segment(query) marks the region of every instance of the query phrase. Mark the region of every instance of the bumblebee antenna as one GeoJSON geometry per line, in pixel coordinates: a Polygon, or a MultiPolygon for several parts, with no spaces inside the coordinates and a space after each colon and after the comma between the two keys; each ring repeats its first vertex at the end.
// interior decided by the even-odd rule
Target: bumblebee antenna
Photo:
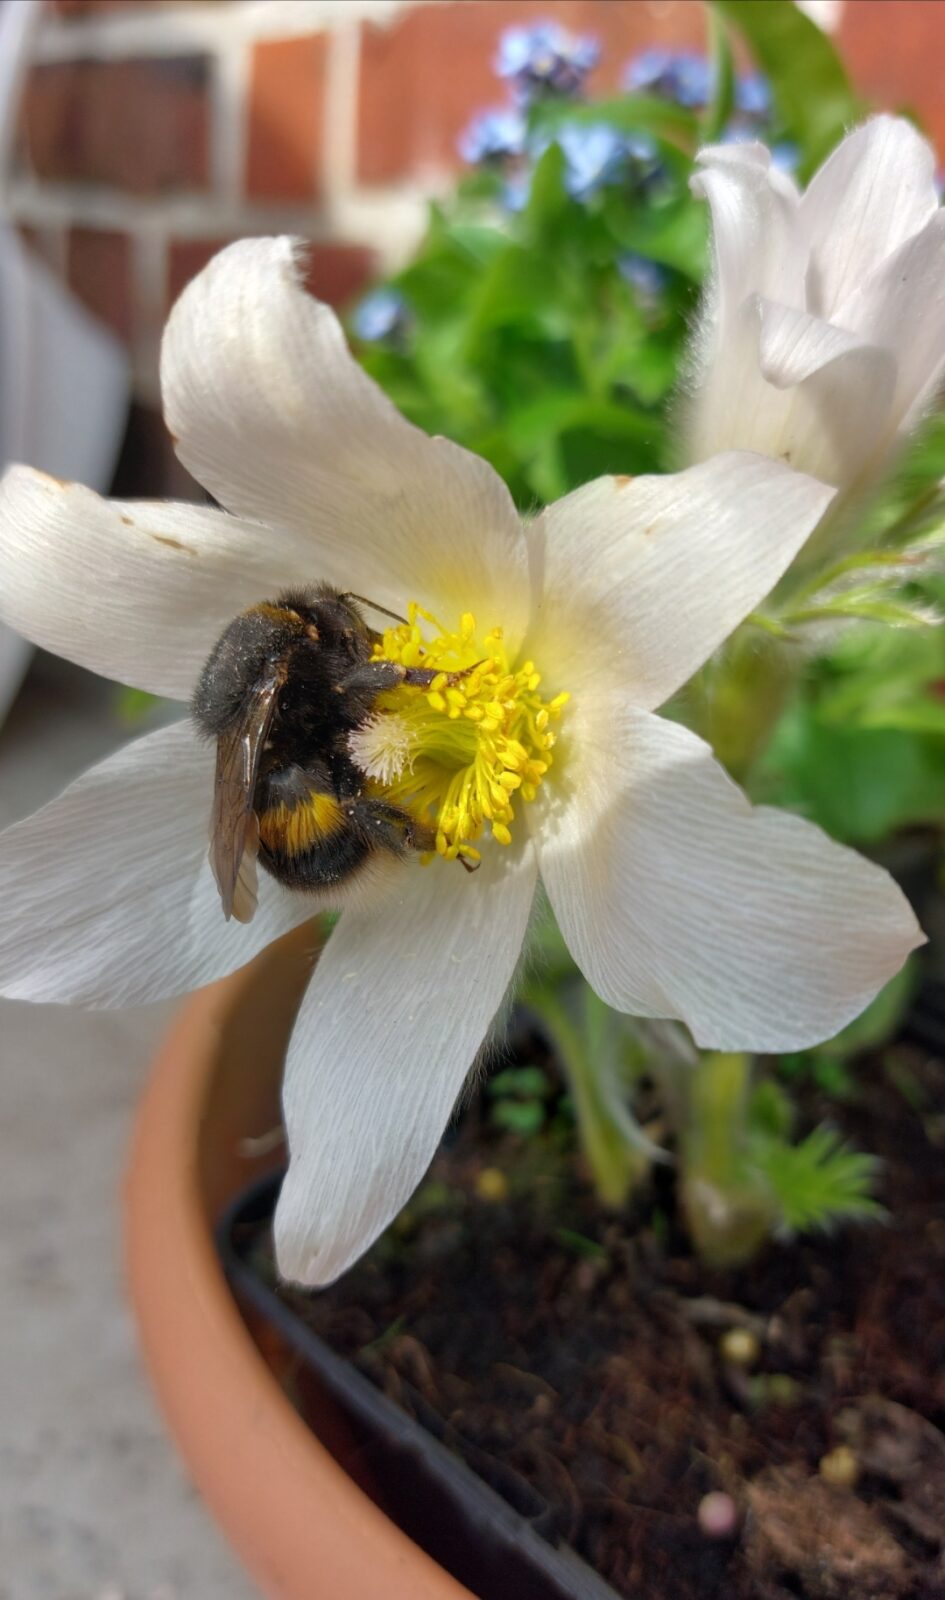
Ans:
{"type": "Polygon", "coordinates": [[[404,618],[400,615],[374,602],[366,597],[350,592],[346,592],[345,598],[352,599],[377,611],[403,624],[408,625],[408,619],[404,618]]]}

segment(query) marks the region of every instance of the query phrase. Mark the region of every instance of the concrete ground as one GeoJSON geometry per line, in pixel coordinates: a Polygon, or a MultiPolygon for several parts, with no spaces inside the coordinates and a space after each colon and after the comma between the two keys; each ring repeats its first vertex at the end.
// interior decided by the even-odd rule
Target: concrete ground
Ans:
{"type": "MultiPolygon", "coordinates": [[[[257,1592],[242,1573],[185,1477],[165,1434],[140,1366],[121,1281],[119,1187],[134,1111],[152,1053],[174,1007],[97,1014],[0,1002],[0,1600],[251,1600],[257,1592]]],[[[68,780],[130,734],[117,712],[114,686],[39,655],[0,736],[0,825],[5,825],[51,798],[68,780]]]]}

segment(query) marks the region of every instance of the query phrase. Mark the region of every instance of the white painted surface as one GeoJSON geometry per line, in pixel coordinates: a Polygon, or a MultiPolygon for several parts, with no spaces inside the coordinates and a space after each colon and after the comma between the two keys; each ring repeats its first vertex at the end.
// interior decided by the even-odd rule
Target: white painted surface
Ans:
{"type": "MultiPolygon", "coordinates": [[[[0,1001],[0,1600],[252,1600],[257,1593],[237,1566],[187,1480],[162,1427],[141,1370],[121,1278],[119,1189],[134,1111],[153,1051],[174,1007],[97,1015],[0,1001]]],[[[115,716],[114,686],[41,656],[0,736],[0,823],[6,824],[52,796],[73,774],[111,749],[126,734],[115,716]]]]}
{"type": "Polygon", "coordinates": [[[827,34],[836,32],[839,27],[844,5],[844,0],[797,0],[798,7],[803,11],[827,34]]]}

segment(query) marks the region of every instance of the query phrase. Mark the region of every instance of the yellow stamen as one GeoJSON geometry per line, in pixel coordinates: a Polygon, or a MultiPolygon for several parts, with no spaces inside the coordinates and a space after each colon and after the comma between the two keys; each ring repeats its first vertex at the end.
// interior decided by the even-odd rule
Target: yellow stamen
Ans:
{"type": "Polygon", "coordinates": [[[374,658],[432,670],[436,675],[428,685],[401,685],[380,695],[373,717],[350,737],[352,756],[385,797],[434,829],[438,856],[478,863],[481,854],[470,845],[487,829],[502,846],[512,843],[513,799],[532,800],[551,765],[555,735],[549,725],[558,719],[569,696],[562,692],[546,703],[538,694],[541,676],[530,659],[517,668],[509,661],[500,627],[481,635],[472,612],[463,614],[455,631],[449,631],[430,613],[411,601],[405,623],[387,629],[374,651],[374,658]]]}

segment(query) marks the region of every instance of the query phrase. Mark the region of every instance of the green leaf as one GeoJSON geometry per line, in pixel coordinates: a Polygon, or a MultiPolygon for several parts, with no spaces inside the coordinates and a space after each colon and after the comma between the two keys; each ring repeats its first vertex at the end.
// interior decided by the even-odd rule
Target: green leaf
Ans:
{"type": "Polygon", "coordinates": [[[526,229],[540,236],[555,232],[571,211],[573,203],[564,186],[565,159],[559,146],[552,143],[541,157],[534,170],[523,220],[526,229]]]}
{"type": "Polygon", "coordinates": [[[793,1232],[827,1228],[843,1220],[879,1219],[885,1215],[884,1208],[871,1196],[878,1170],[877,1158],[845,1146],[837,1133],[824,1124],[813,1130],[799,1145],[789,1145],[778,1140],[760,1145],[755,1153],[757,1162],[776,1198],[785,1226],[793,1232]]]}
{"type": "Polygon", "coordinates": [[[491,1109],[491,1119],[499,1127],[526,1137],[532,1136],[541,1129],[545,1118],[545,1109],[540,1101],[518,1101],[510,1099],[497,1100],[491,1109]]]}
{"type": "Polygon", "coordinates": [[[707,208],[686,192],[662,206],[628,206],[618,194],[606,195],[604,213],[611,231],[621,247],[681,272],[694,283],[701,284],[706,272],[708,256],[708,221],[707,208]]]}
{"type": "Polygon", "coordinates": [[[548,100],[535,105],[530,113],[532,126],[536,131],[551,133],[566,125],[586,125],[605,122],[621,132],[646,131],[658,139],[667,141],[687,153],[695,149],[699,135],[699,122],[694,112],[665,99],[640,93],[628,93],[623,95],[582,104],[560,100],[548,100]]]}
{"type": "Polygon", "coordinates": [[[773,97],[789,137],[796,142],[802,153],[802,177],[807,177],[842,138],[847,128],[863,114],[864,105],[854,93],[840,58],[826,34],[790,0],[713,0],[714,8],[739,32],[771,83],[773,97]]]}
{"type": "Polygon", "coordinates": [[[464,337],[466,355],[475,357],[475,345],[486,330],[508,323],[517,323],[538,331],[544,338],[553,339],[567,338],[570,320],[555,270],[533,250],[519,244],[510,243],[496,255],[479,280],[470,302],[469,318],[464,337]]]}
{"type": "Polygon", "coordinates": [[[660,419],[655,415],[642,412],[630,406],[592,398],[579,392],[548,395],[512,413],[506,423],[506,434],[517,450],[527,454],[549,438],[572,432],[587,432],[595,437],[604,451],[613,443],[611,465],[600,470],[621,471],[632,458],[634,471],[653,459],[661,432],[660,419]]]}
{"type": "Polygon", "coordinates": [[[759,1133],[775,1138],[787,1138],[791,1131],[794,1120],[794,1108],[790,1098],[781,1086],[769,1077],[756,1083],[752,1089],[749,1104],[749,1119],[752,1129],[759,1133]]]}
{"type": "Polygon", "coordinates": [[[592,1260],[603,1261],[607,1259],[607,1251],[601,1244],[571,1229],[561,1227],[555,1230],[555,1236],[559,1243],[580,1257],[592,1260]]]}
{"type": "Polygon", "coordinates": [[[120,720],[132,727],[145,722],[162,703],[159,698],[145,691],[124,685],[116,691],[116,707],[120,720]]]}
{"type": "Polygon", "coordinates": [[[773,782],[766,790],[766,798],[808,815],[838,840],[855,843],[878,841],[902,826],[938,822],[945,813],[945,745],[941,738],[915,735],[894,729],[825,726],[808,708],[800,707],[782,721],[761,768],[773,782]]]}
{"type": "Polygon", "coordinates": [[[527,1097],[545,1097],[549,1092],[549,1082],[544,1072],[536,1065],[505,1069],[494,1075],[487,1083],[487,1093],[494,1098],[506,1095],[523,1095],[527,1097]]]}
{"type": "Polygon", "coordinates": [[[509,414],[504,432],[508,443],[527,464],[529,479],[537,496],[546,503],[605,473],[637,474],[657,469],[665,446],[664,420],[656,413],[643,413],[628,403],[623,405],[572,391],[564,394],[553,394],[509,414]]]}
{"type": "Polygon", "coordinates": [[[711,144],[717,141],[731,118],[735,102],[735,72],[732,52],[725,24],[719,12],[710,8],[708,16],[710,46],[713,69],[713,95],[703,117],[700,132],[700,142],[711,144]]]}

